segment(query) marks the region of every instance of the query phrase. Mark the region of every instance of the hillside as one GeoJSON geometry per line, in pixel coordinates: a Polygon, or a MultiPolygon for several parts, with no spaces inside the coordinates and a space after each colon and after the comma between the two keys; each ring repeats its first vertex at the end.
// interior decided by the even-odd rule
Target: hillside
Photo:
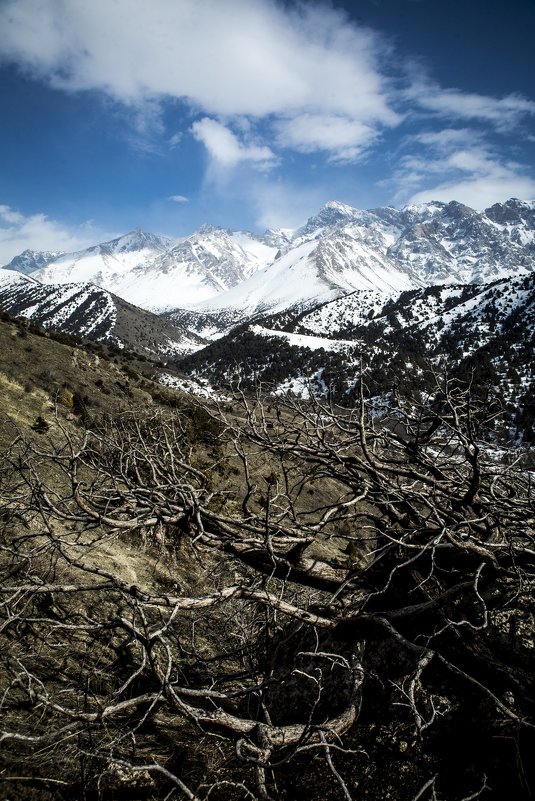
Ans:
{"type": "Polygon", "coordinates": [[[436,286],[407,291],[386,302],[380,294],[356,292],[308,310],[257,318],[255,323],[239,327],[207,347],[177,362],[178,369],[211,382],[214,386],[235,384],[239,380],[250,388],[259,380],[269,383],[276,394],[291,392],[306,397],[312,392],[344,404],[353,404],[353,392],[363,361],[370,391],[374,394],[389,392],[395,386],[405,391],[412,386],[426,388],[426,377],[432,368],[446,368],[452,375],[472,376],[481,391],[491,388],[499,393],[509,410],[511,432],[516,426],[526,441],[533,441],[533,393],[535,377],[535,273],[481,285],[436,286]]]}
{"type": "Polygon", "coordinates": [[[2,448],[11,432],[5,420],[9,419],[27,431],[41,419],[45,430],[55,426],[56,412],[63,425],[67,421],[73,425],[88,424],[104,415],[119,414],[132,406],[157,407],[161,403],[166,407],[168,395],[162,386],[152,380],[159,370],[141,354],[133,354],[112,344],[104,345],[89,342],[82,346],[80,341],[66,334],[48,332],[28,321],[11,319],[6,313],[1,313],[0,326],[0,379],[2,383],[2,448]]]}
{"type": "Polygon", "coordinates": [[[120,298],[92,284],[63,284],[45,285],[30,277],[13,272],[0,271],[0,307],[11,315],[24,317],[45,328],[78,337],[111,344],[144,353],[153,358],[164,358],[168,355],[177,355],[201,347],[207,342],[194,334],[180,329],[160,316],[134,306],[120,298]]]}

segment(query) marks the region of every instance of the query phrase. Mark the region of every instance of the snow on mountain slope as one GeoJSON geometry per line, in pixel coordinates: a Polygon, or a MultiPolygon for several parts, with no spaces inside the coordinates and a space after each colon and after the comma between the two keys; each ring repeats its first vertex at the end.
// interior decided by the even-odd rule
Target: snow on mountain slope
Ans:
{"type": "Polygon", "coordinates": [[[405,273],[409,282],[414,286],[447,283],[482,283],[516,273],[518,269],[529,271],[535,268],[535,247],[530,247],[535,241],[535,203],[513,199],[480,213],[455,201],[449,203],[435,202],[406,206],[401,209],[386,207],[363,211],[333,202],[329,203],[303,227],[295,232],[292,242],[296,244],[312,237],[322,240],[335,242],[343,253],[345,239],[360,242],[363,250],[355,255],[355,265],[360,266],[359,260],[366,254],[369,259],[379,260],[384,268],[405,273]]]}
{"type": "Polygon", "coordinates": [[[216,296],[242,282],[276,255],[278,249],[266,244],[252,234],[228,231],[211,226],[204,226],[200,231],[184,240],[146,264],[138,266],[113,289],[116,293],[139,305],[161,310],[185,306],[216,296]]]}
{"type": "MultiPolygon", "coordinates": [[[[297,230],[268,231],[262,236],[207,226],[178,242],[138,231],[78,253],[62,255],[31,274],[46,283],[92,282],[146,309],[200,315],[203,322],[193,326],[199,332],[203,326],[218,336],[225,325],[206,321],[208,315],[233,322],[294,306],[308,307],[336,299],[355,290],[378,292],[389,295],[413,288],[439,284],[482,283],[535,270],[535,203],[512,199],[480,213],[455,201],[360,210],[331,200],[297,230]]],[[[20,259],[20,269],[28,270],[32,258],[20,259]]]]}
{"type": "Polygon", "coordinates": [[[482,285],[435,286],[406,291],[389,299],[381,306],[381,296],[369,294],[373,315],[364,315],[359,292],[293,316],[288,310],[238,327],[200,351],[185,358],[177,364],[179,370],[217,386],[240,381],[243,388],[254,387],[259,380],[274,393],[291,393],[306,397],[312,392],[332,399],[345,405],[352,404],[362,358],[366,367],[366,387],[373,396],[389,392],[395,387],[411,391],[415,388],[427,389],[431,365],[446,366],[451,374],[473,382],[481,391],[492,387],[507,404],[508,426],[520,425],[524,435],[533,437],[528,418],[522,418],[522,404],[531,404],[535,385],[535,272],[482,285]],[[317,325],[318,336],[311,335],[317,325]]]}
{"type": "Polygon", "coordinates": [[[335,228],[341,228],[353,222],[362,220],[364,215],[365,219],[369,213],[352,207],[337,201],[329,201],[321,208],[317,214],[309,218],[305,224],[297,229],[291,234],[290,239],[294,244],[298,244],[311,238],[319,238],[325,235],[325,233],[335,228]]]}
{"type": "Polygon", "coordinates": [[[521,201],[517,199],[511,199],[503,203],[498,203],[485,210],[485,216],[502,232],[506,234],[511,241],[523,246],[531,246],[530,250],[535,248],[535,201],[521,201]]]}
{"type": "Polygon", "coordinates": [[[189,304],[214,296],[242,281],[275,256],[277,249],[251,234],[227,231],[211,226],[205,226],[199,232],[177,243],[165,238],[136,231],[112,241],[72,254],[64,255],[32,274],[44,284],[78,281],[90,281],[141,307],[158,310],[189,304]]]}
{"type": "Polygon", "coordinates": [[[195,310],[201,312],[230,309],[240,309],[245,316],[269,310],[273,311],[286,308],[295,304],[316,301],[327,293],[333,296],[335,290],[328,286],[315,269],[310,256],[318,244],[313,241],[308,241],[292,249],[268,266],[257,272],[237,286],[218,296],[195,306],[195,310]]]}
{"type": "Polygon", "coordinates": [[[350,227],[338,232],[334,232],[320,240],[313,255],[319,273],[326,282],[339,291],[350,292],[356,290],[374,290],[388,293],[401,291],[416,285],[413,280],[393,263],[380,251],[354,234],[350,227]]]}
{"type": "Polygon", "coordinates": [[[358,326],[366,324],[368,320],[379,314],[389,299],[395,297],[397,293],[389,294],[371,290],[358,290],[321,305],[300,315],[294,326],[295,333],[322,335],[326,337],[335,337],[343,331],[345,337],[358,326]]]}
{"type": "Polygon", "coordinates": [[[415,285],[406,275],[387,260],[344,232],[317,239],[308,239],[289,249],[272,263],[229,291],[193,307],[198,312],[212,312],[239,309],[245,317],[261,313],[275,313],[294,306],[311,306],[331,300],[356,290],[377,290],[387,293],[398,292],[415,285]]]}
{"type": "Polygon", "coordinates": [[[116,239],[89,248],[85,250],[61,256],[32,275],[44,284],[88,281],[110,290],[126,275],[140,264],[151,260],[171,246],[171,240],[136,230],[116,239]]]}
{"type": "Polygon", "coordinates": [[[438,284],[483,283],[535,269],[535,249],[529,246],[535,239],[535,204],[512,200],[505,204],[499,204],[487,213],[479,213],[457,202],[411,205],[399,210],[392,207],[363,211],[333,201],[327,204],[289,237],[279,256],[273,263],[230,291],[190,308],[200,313],[239,310],[246,316],[267,312],[274,313],[293,306],[306,306],[329,301],[356,290],[374,291],[389,296],[408,289],[438,284]]]}
{"type": "Polygon", "coordinates": [[[377,344],[389,342],[391,348],[404,332],[420,342],[425,351],[431,356],[436,352],[456,353],[455,359],[464,358],[499,337],[505,342],[511,330],[522,330],[524,343],[528,346],[535,334],[535,272],[480,285],[437,285],[404,292],[396,298],[389,298],[380,310],[376,303],[374,313],[364,316],[358,306],[358,293],[322,307],[302,317],[292,329],[296,333],[314,330],[314,322],[319,329],[324,321],[323,331],[334,337],[346,337],[377,344]],[[373,332],[373,336],[366,335],[366,328],[373,332]]]}
{"type": "Polygon", "coordinates": [[[449,283],[482,283],[515,274],[520,268],[527,271],[535,268],[535,254],[531,253],[504,229],[500,230],[485,213],[481,214],[457,202],[437,203],[431,207],[411,206],[401,210],[401,219],[406,225],[395,243],[388,248],[387,255],[423,285],[449,283]]]}
{"type": "Polygon", "coordinates": [[[343,350],[349,347],[353,347],[355,343],[350,340],[330,340],[325,337],[286,332],[278,330],[267,328],[261,325],[256,324],[250,326],[249,329],[253,334],[266,337],[278,337],[287,341],[290,345],[315,350],[323,349],[337,351],[343,350]]]}
{"type": "Polygon", "coordinates": [[[12,271],[5,268],[0,268],[0,289],[3,291],[9,291],[18,287],[30,287],[34,284],[38,286],[40,283],[31,277],[17,271],[12,271]]]}
{"type": "Polygon", "coordinates": [[[3,309],[14,315],[22,315],[30,319],[34,318],[44,326],[90,338],[100,338],[109,335],[116,322],[116,309],[111,294],[91,284],[77,283],[45,286],[29,277],[0,270],[0,302],[3,309]]]}
{"type": "Polygon", "coordinates": [[[535,333],[535,273],[501,280],[478,288],[478,292],[471,297],[464,298],[468,293],[466,288],[458,288],[460,302],[448,309],[449,304],[438,314],[432,315],[427,308],[421,315],[417,325],[430,340],[459,339],[459,346],[465,355],[485,345],[493,339],[505,335],[521,321],[526,343],[535,333]]]}
{"type": "Polygon", "coordinates": [[[35,251],[27,249],[10,261],[9,264],[5,265],[5,269],[19,272],[23,274],[28,274],[46,266],[64,255],[62,251],[53,252],[47,251],[35,251]]]}
{"type": "Polygon", "coordinates": [[[15,272],[0,269],[0,308],[13,316],[23,316],[45,328],[87,339],[110,343],[159,358],[163,355],[178,356],[201,348],[207,342],[193,333],[183,331],[162,318],[135,306],[93,284],[83,283],[44,285],[32,278],[15,272]]]}
{"type": "Polygon", "coordinates": [[[465,355],[485,345],[496,336],[505,336],[509,328],[522,322],[527,342],[535,333],[535,272],[482,285],[439,285],[403,292],[397,297],[370,293],[364,298],[357,292],[317,308],[301,316],[296,324],[289,329],[297,333],[315,332],[334,337],[362,338],[364,329],[372,326],[378,341],[389,337],[394,338],[402,331],[410,331],[422,337],[429,352],[448,339],[465,355]]]}

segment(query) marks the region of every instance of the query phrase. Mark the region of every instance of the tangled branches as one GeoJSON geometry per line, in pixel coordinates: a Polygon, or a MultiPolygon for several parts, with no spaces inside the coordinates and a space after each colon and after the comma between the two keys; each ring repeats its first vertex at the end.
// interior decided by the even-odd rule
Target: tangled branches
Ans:
{"type": "Polygon", "coordinates": [[[49,438],[15,439],[1,477],[5,527],[2,544],[2,723],[0,735],[6,779],[41,786],[47,797],[156,798],[367,798],[427,799],[500,798],[504,788],[514,786],[516,797],[531,797],[524,758],[534,740],[533,609],[535,515],[530,473],[517,454],[491,448],[482,437],[492,411],[475,407],[468,388],[439,378],[434,395],[375,408],[363,397],[355,411],[287,399],[271,406],[263,396],[238,396],[231,409],[203,409],[201,437],[186,413],[172,416],[127,415],[79,438],[66,428],[49,438]]]}

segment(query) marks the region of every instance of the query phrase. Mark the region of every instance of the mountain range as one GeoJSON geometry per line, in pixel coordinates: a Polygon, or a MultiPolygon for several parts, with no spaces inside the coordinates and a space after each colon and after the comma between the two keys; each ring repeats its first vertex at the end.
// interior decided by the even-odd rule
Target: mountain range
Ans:
{"type": "Polygon", "coordinates": [[[157,358],[170,358],[181,371],[216,382],[228,381],[237,364],[246,364],[250,374],[276,381],[277,391],[304,391],[304,384],[323,392],[334,383],[342,394],[350,393],[358,355],[366,349],[372,372],[394,375],[402,351],[408,359],[448,359],[451,365],[486,364],[508,401],[527,392],[533,380],[533,337],[535,330],[535,202],[512,199],[479,212],[455,201],[361,210],[333,201],[328,203],[298,229],[268,230],[262,235],[207,226],[178,241],[138,230],[74,254],[23,252],[0,271],[0,307],[12,314],[24,314],[43,325],[140,350],[157,358]]]}
{"type": "Polygon", "coordinates": [[[27,274],[44,284],[90,282],[134,304],[155,312],[183,309],[203,313],[239,311],[243,315],[278,311],[297,304],[310,304],[334,299],[355,290],[378,290],[389,296],[403,290],[444,283],[482,283],[535,268],[535,203],[512,199],[479,212],[457,202],[410,205],[400,209],[385,207],[364,211],[336,202],[329,202],[300,228],[266,232],[262,235],[205,226],[191,236],[175,241],[138,230],[80,252],[68,254],[24,252],[5,267],[27,274]]]}

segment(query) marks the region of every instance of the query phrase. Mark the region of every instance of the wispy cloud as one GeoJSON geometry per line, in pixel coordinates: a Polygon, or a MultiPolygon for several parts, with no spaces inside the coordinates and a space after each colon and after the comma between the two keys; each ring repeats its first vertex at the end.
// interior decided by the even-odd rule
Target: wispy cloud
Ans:
{"type": "Polygon", "coordinates": [[[451,129],[421,133],[407,140],[412,152],[402,157],[392,179],[393,186],[397,186],[396,201],[424,202],[432,200],[448,201],[455,199],[477,209],[482,209],[497,201],[503,201],[511,197],[529,199],[535,196],[535,181],[529,175],[525,166],[503,157],[499,151],[485,140],[484,135],[469,128],[451,129]]]}
{"type": "Polygon", "coordinates": [[[496,97],[469,92],[465,92],[455,88],[443,88],[429,80],[418,78],[412,82],[406,95],[414,105],[422,110],[450,120],[469,120],[487,123],[500,131],[506,131],[516,126],[526,117],[535,116],[535,102],[518,94],[510,94],[503,97],[496,97]]]}
{"type": "Polygon", "coordinates": [[[272,180],[270,176],[262,176],[259,181],[250,183],[246,190],[251,207],[254,209],[257,225],[260,229],[297,227],[302,224],[308,217],[317,212],[318,208],[329,198],[329,191],[324,187],[319,186],[306,188],[287,180],[272,180]]]}
{"type": "Polygon", "coordinates": [[[71,228],[40,213],[26,216],[7,205],[0,205],[0,265],[5,265],[15,256],[27,249],[48,251],[75,251],[112,237],[117,234],[95,230],[90,222],[78,227],[71,228]]]}
{"type": "Polygon", "coordinates": [[[183,195],[177,194],[179,195],[172,195],[168,197],[168,200],[172,201],[172,202],[181,204],[183,203],[187,203],[189,202],[189,198],[183,195]]]}
{"type": "Polygon", "coordinates": [[[349,162],[356,161],[366,148],[373,142],[377,134],[373,127],[360,121],[346,116],[303,113],[292,118],[279,121],[276,126],[278,144],[302,153],[313,153],[319,151],[325,151],[328,155],[330,161],[349,162]]]}
{"type": "Polygon", "coordinates": [[[477,210],[482,210],[497,202],[502,202],[513,197],[521,199],[532,199],[535,195],[535,181],[518,171],[509,167],[496,164],[484,174],[462,177],[457,181],[453,180],[447,181],[432,188],[417,192],[410,198],[410,202],[417,203],[437,200],[446,202],[455,199],[477,210]]]}

